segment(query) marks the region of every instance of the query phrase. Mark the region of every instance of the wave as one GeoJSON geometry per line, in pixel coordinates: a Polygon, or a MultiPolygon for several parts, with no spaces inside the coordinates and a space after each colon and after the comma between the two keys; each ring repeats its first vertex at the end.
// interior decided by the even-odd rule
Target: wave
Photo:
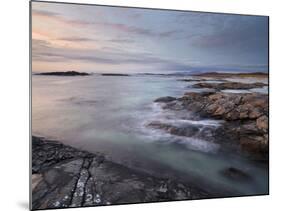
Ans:
{"type": "Polygon", "coordinates": [[[138,133],[145,140],[149,142],[158,142],[162,144],[178,144],[187,148],[187,149],[205,152],[209,153],[213,153],[217,152],[220,147],[219,144],[213,142],[210,137],[204,138],[204,132],[206,135],[206,130],[211,130],[215,129],[219,127],[223,121],[219,120],[201,119],[193,119],[193,115],[187,111],[172,111],[163,109],[161,103],[152,103],[154,104],[147,105],[146,109],[135,113],[133,118],[136,119],[137,125],[133,131],[138,133]],[[183,127],[194,126],[198,127],[198,134],[191,137],[182,136],[171,134],[168,130],[158,129],[152,128],[147,125],[152,122],[160,122],[158,123],[174,126],[179,128],[183,127]]]}

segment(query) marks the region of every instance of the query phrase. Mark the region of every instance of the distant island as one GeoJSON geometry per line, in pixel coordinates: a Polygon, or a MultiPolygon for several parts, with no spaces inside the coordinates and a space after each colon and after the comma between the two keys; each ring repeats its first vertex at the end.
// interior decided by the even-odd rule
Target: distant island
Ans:
{"type": "Polygon", "coordinates": [[[100,75],[105,76],[131,76],[129,74],[125,74],[113,73],[104,73],[100,75]]]}
{"type": "Polygon", "coordinates": [[[228,72],[230,73],[224,72],[205,72],[207,73],[193,74],[193,76],[211,77],[268,77],[268,73],[264,72],[260,72],[244,73],[232,73],[228,72]]]}
{"type": "Polygon", "coordinates": [[[48,72],[38,73],[35,75],[40,75],[55,76],[87,76],[91,74],[84,72],[68,71],[64,71],[66,72],[48,72]]]}

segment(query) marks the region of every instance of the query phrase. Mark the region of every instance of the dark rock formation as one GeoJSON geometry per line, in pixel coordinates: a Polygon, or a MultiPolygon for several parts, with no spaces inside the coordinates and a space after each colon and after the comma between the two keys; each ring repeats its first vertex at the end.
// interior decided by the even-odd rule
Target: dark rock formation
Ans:
{"type": "Polygon", "coordinates": [[[65,71],[67,72],[49,72],[39,73],[35,75],[41,75],[56,76],[87,76],[91,74],[83,72],[69,71],[65,71]]]}
{"type": "Polygon", "coordinates": [[[170,102],[176,100],[176,98],[169,96],[165,97],[161,97],[153,101],[156,102],[170,102]]]}
{"type": "Polygon", "coordinates": [[[148,126],[153,128],[156,129],[161,129],[166,131],[174,135],[190,137],[195,135],[198,131],[199,133],[199,127],[193,126],[195,125],[187,124],[181,127],[178,127],[171,125],[155,121],[148,124],[148,126]]]}
{"type": "Polygon", "coordinates": [[[69,146],[66,146],[59,142],[46,140],[38,137],[33,136],[32,139],[32,174],[40,173],[41,172],[57,163],[74,158],[81,158],[90,157],[93,155],[87,152],[78,150],[69,146]]]}
{"type": "Polygon", "coordinates": [[[221,172],[222,175],[229,179],[241,182],[248,182],[252,180],[252,177],[246,173],[239,169],[232,167],[225,169],[222,171],[221,172]]]}
{"type": "Polygon", "coordinates": [[[237,94],[233,93],[187,93],[180,99],[185,107],[189,109],[195,110],[202,115],[206,116],[206,115],[222,119],[229,120],[246,120],[248,119],[255,120],[263,115],[268,116],[268,97],[266,94],[252,93],[237,94]]]}
{"type": "MultiPolygon", "coordinates": [[[[178,79],[178,81],[191,82],[195,82],[208,81],[213,79],[209,79],[201,78],[200,77],[198,78],[194,79],[196,78],[190,79],[178,79]]],[[[227,80],[219,79],[214,78],[214,81],[223,82],[225,82],[227,80]]]]}
{"type": "MultiPolygon", "coordinates": [[[[227,138],[234,141],[238,141],[242,149],[255,153],[264,154],[267,158],[268,148],[268,112],[269,114],[268,96],[264,94],[244,94],[218,93],[202,96],[192,93],[187,93],[182,99],[183,104],[188,109],[194,110],[202,116],[213,117],[219,119],[223,119],[227,121],[225,125],[221,129],[228,133],[227,138]]],[[[225,140],[225,136],[218,134],[218,139],[225,140]]]]}
{"type": "MultiPolygon", "coordinates": [[[[187,93],[182,97],[170,102],[166,102],[163,108],[173,110],[185,110],[200,118],[213,118],[225,121],[218,129],[214,130],[212,135],[216,141],[224,144],[237,145],[244,151],[256,156],[255,159],[268,160],[268,116],[269,114],[268,95],[257,93],[247,93],[243,94],[227,93],[204,92],[202,93],[187,93]]],[[[174,134],[179,131],[178,135],[185,135],[184,128],[176,128],[163,124],[157,124],[153,123],[149,125],[155,128],[161,128],[174,134]]]]}
{"type": "Polygon", "coordinates": [[[225,82],[223,83],[198,83],[193,85],[192,87],[195,88],[207,88],[219,90],[228,89],[248,89],[257,88],[261,88],[265,86],[267,86],[267,84],[261,83],[260,82],[254,83],[249,83],[231,82],[225,82]]]}
{"type": "Polygon", "coordinates": [[[146,202],[189,199],[205,198],[213,196],[206,192],[192,186],[173,181],[167,178],[157,178],[149,174],[134,170],[113,162],[107,160],[102,156],[83,151],[67,146],[55,141],[50,141],[37,137],[32,137],[32,209],[37,209],[58,208],[88,206],[146,202]]]}
{"type": "Polygon", "coordinates": [[[191,82],[198,82],[203,81],[207,81],[207,79],[202,79],[204,78],[200,79],[178,79],[177,81],[191,82]]]}

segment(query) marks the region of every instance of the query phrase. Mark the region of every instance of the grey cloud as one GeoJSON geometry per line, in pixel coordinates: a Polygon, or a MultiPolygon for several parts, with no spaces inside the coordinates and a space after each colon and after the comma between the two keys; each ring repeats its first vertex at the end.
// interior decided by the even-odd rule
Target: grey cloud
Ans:
{"type": "Polygon", "coordinates": [[[60,15],[57,13],[44,10],[42,10],[32,9],[32,14],[35,15],[48,16],[55,17],[60,15]]]}
{"type": "Polygon", "coordinates": [[[62,37],[55,40],[59,40],[69,41],[73,42],[71,41],[76,42],[84,42],[93,41],[97,41],[94,39],[82,37],[77,37],[71,36],[73,37],[62,37]]]}
{"type": "Polygon", "coordinates": [[[140,27],[125,25],[127,24],[119,23],[99,22],[92,21],[76,20],[71,19],[64,17],[60,14],[42,10],[36,10],[32,10],[33,15],[40,15],[47,16],[71,25],[84,26],[94,26],[105,27],[119,31],[127,33],[132,33],[145,36],[150,36],[150,37],[154,36],[163,37],[169,37],[174,35],[175,34],[180,32],[180,30],[174,30],[158,32],[153,30],[140,27]]]}
{"type": "Polygon", "coordinates": [[[170,37],[176,34],[182,33],[184,31],[180,30],[169,30],[171,31],[162,32],[157,35],[160,37],[170,37]]]}
{"type": "Polygon", "coordinates": [[[135,53],[123,51],[118,51],[94,50],[89,51],[83,50],[76,50],[76,51],[53,47],[48,42],[40,40],[32,39],[32,56],[34,61],[62,62],[75,61],[80,61],[92,63],[98,63],[115,65],[120,64],[132,64],[151,65],[174,66],[179,66],[181,65],[175,62],[165,59],[160,58],[148,53],[143,52],[135,53]]]}
{"type": "Polygon", "coordinates": [[[122,38],[108,39],[95,39],[83,37],[76,36],[73,36],[69,37],[61,37],[53,40],[60,40],[72,42],[89,42],[93,41],[98,42],[105,42],[122,43],[132,43],[135,41],[131,39],[122,38]]]}
{"type": "Polygon", "coordinates": [[[267,64],[250,64],[246,65],[240,64],[223,64],[219,65],[213,64],[209,64],[208,66],[204,66],[191,64],[189,65],[184,63],[158,57],[153,55],[149,53],[135,53],[123,51],[112,51],[111,49],[86,51],[75,51],[52,47],[48,42],[39,40],[33,40],[33,48],[32,56],[34,61],[62,62],[76,61],[92,63],[106,64],[115,65],[126,64],[145,65],[152,68],[158,68],[164,71],[166,70],[183,71],[227,71],[231,70],[244,71],[263,71],[268,69],[267,64]]]}
{"type": "Polygon", "coordinates": [[[237,16],[229,16],[227,17],[220,17],[215,19],[216,23],[217,24],[213,26],[213,30],[210,32],[205,32],[204,34],[197,36],[193,39],[192,44],[197,47],[210,48],[218,48],[223,47],[232,46],[245,49],[259,48],[263,49],[267,47],[267,33],[268,35],[266,18],[262,17],[246,17],[248,18],[237,16]]]}
{"type": "Polygon", "coordinates": [[[123,39],[119,38],[121,39],[115,38],[117,39],[110,39],[105,41],[107,41],[117,43],[133,43],[134,41],[135,40],[129,39],[124,39],[126,38],[123,39]]]}
{"type": "Polygon", "coordinates": [[[142,14],[140,13],[131,13],[133,14],[129,14],[128,16],[133,19],[138,19],[142,17],[142,14]]]}

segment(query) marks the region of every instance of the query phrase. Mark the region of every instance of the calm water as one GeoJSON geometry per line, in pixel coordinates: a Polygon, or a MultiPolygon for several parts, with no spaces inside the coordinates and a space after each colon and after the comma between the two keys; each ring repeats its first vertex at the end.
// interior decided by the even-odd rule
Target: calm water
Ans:
{"type": "MultiPolygon", "coordinates": [[[[185,91],[201,91],[197,89],[187,88],[188,82],[177,81],[177,77],[145,76],[119,77],[109,76],[70,77],[42,76],[32,76],[32,134],[60,140],[67,144],[96,153],[103,153],[107,158],[134,168],[140,169],[154,174],[170,176],[177,176],[211,189],[213,187],[242,194],[258,194],[267,192],[267,170],[238,156],[218,154],[220,146],[214,143],[201,139],[172,136],[162,131],[149,129],[145,125],[155,120],[172,124],[193,124],[199,127],[218,127],[222,122],[208,119],[199,121],[189,120],[187,112],[181,113],[163,112],[160,105],[152,102],[157,98],[164,96],[182,96],[185,91]],[[242,183],[231,181],[221,176],[220,171],[229,167],[236,167],[250,174],[254,178],[251,183],[242,183]]],[[[253,91],[267,92],[265,88],[253,91]]]]}

